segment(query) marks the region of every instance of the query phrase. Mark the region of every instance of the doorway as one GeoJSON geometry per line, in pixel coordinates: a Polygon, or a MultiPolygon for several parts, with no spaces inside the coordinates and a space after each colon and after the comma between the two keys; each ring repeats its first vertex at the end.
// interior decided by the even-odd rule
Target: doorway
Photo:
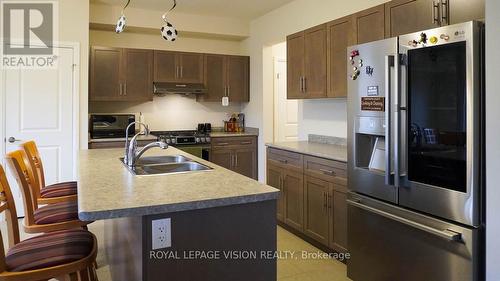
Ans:
{"type": "Polygon", "coordinates": [[[294,141],[298,140],[298,100],[287,100],[287,72],[286,49],[286,42],[284,42],[273,46],[274,68],[274,138],[274,142],[294,141]]]}
{"type": "Polygon", "coordinates": [[[73,180],[76,178],[76,163],[78,148],[78,113],[79,99],[78,90],[79,75],[78,71],[79,57],[79,49],[77,44],[67,44],[63,46],[58,46],[57,67],[53,69],[3,69],[0,73],[1,86],[0,90],[2,98],[0,101],[2,113],[0,117],[3,128],[1,136],[4,141],[1,150],[2,163],[7,172],[8,178],[14,197],[18,216],[24,216],[23,202],[22,195],[16,181],[5,164],[5,154],[18,149],[20,144],[25,141],[34,140],[37,144],[44,164],[46,184],[52,184],[58,182],[73,180]]]}

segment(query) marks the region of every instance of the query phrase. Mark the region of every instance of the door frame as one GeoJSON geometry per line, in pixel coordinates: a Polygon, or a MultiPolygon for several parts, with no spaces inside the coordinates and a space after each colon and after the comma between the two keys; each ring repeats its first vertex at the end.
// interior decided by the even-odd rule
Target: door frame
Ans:
{"type": "Polygon", "coordinates": [[[286,58],[278,57],[274,57],[273,64],[273,141],[276,141],[276,138],[279,137],[280,124],[279,123],[280,119],[278,118],[279,104],[278,86],[277,79],[278,81],[277,74],[277,65],[280,63],[287,63],[287,59],[286,58]]]}
{"type": "MultiPolygon", "coordinates": [[[[72,107],[73,115],[72,113],[73,133],[72,131],[73,139],[73,158],[75,162],[73,164],[73,178],[76,179],[77,175],[77,162],[80,143],[79,133],[80,129],[79,117],[80,111],[80,42],[55,41],[51,46],[53,47],[69,49],[73,50],[73,82],[72,86],[73,102],[72,107]]],[[[5,132],[7,118],[5,113],[6,109],[6,105],[4,89],[3,85],[5,80],[5,73],[3,69],[0,69],[0,110],[1,108],[0,117],[0,141],[3,141],[0,147],[0,153],[3,157],[0,161],[5,168],[6,140],[6,130],[5,132]]],[[[42,46],[38,44],[32,44],[32,46],[42,46]]]]}

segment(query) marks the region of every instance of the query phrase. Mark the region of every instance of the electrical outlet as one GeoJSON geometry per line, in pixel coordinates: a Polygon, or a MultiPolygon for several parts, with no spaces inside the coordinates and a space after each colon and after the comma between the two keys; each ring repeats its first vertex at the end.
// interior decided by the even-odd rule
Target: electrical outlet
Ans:
{"type": "Polygon", "coordinates": [[[164,219],[152,220],[152,250],[162,249],[171,247],[171,218],[164,219]]]}

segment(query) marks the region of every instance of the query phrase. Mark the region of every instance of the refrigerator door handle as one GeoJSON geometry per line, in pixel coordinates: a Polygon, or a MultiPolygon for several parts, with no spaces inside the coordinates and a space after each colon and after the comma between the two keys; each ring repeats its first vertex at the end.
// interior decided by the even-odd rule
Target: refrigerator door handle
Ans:
{"type": "Polygon", "coordinates": [[[428,233],[435,236],[442,238],[449,241],[460,242],[462,241],[462,234],[449,229],[440,230],[417,222],[412,221],[402,217],[368,206],[351,200],[347,200],[348,204],[362,209],[367,211],[401,223],[428,233]]]}
{"type": "Polygon", "coordinates": [[[386,162],[385,175],[385,185],[393,185],[394,183],[392,175],[392,152],[392,147],[391,143],[392,137],[392,120],[391,116],[392,96],[392,84],[391,69],[394,65],[394,55],[389,55],[385,57],[385,77],[386,81],[385,96],[386,96],[385,103],[386,134],[385,139],[385,158],[386,162]]]}
{"type": "Polygon", "coordinates": [[[394,78],[396,83],[394,91],[394,112],[395,116],[394,121],[394,175],[395,173],[394,180],[394,187],[400,187],[400,145],[401,141],[400,126],[401,118],[400,109],[401,111],[400,104],[401,100],[400,91],[401,83],[400,70],[400,61],[401,57],[398,53],[394,59],[394,67],[395,71],[394,78]]]}

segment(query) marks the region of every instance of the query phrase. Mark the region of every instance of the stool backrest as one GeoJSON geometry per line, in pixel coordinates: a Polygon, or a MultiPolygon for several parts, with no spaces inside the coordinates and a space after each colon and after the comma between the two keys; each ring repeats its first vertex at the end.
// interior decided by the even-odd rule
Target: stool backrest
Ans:
{"type": "Polygon", "coordinates": [[[44,175],[44,170],[42,162],[41,157],[36,144],[35,141],[27,141],[29,142],[22,143],[21,146],[22,148],[25,152],[27,156],[32,170],[36,178],[36,183],[34,184],[38,185],[38,190],[46,186],[44,175]]]}
{"type": "MultiPolygon", "coordinates": [[[[5,213],[5,217],[7,224],[9,247],[12,247],[20,242],[19,228],[16,209],[14,200],[9,183],[8,183],[5,171],[0,164],[0,213],[5,213]]],[[[2,235],[0,231],[0,272],[5,271],[5,249],[2,241],[2,235]]]]}
{"type": "Polygon", "coordinates": [[[11,170],[13,175],[17,182],[23,196],[23,200],[25,213],[25,217],[27,225],[34,225],[34,211],[38,209],[38,205],[37,200],[33,200],[33,190],[32,186],[33,182],[33,176],[31,170],[26,162],[27,156],[23,150],[18,150],[8,153],[6,156],[6,160],[7,164],[11,170]]]}

